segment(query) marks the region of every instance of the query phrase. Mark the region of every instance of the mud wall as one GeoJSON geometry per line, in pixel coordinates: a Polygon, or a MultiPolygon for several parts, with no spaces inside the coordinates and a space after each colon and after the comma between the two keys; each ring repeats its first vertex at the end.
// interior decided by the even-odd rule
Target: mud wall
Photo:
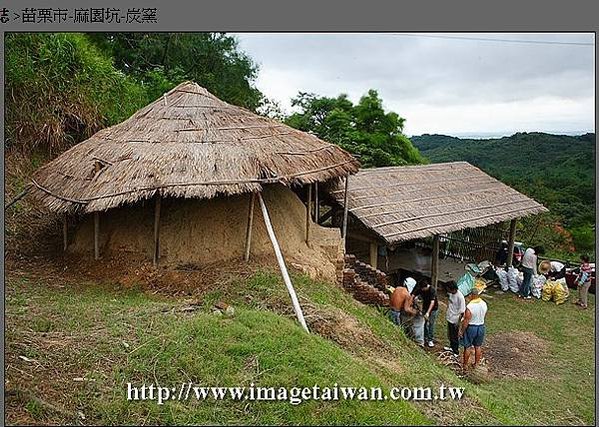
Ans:
{"type": "MultiPolygon", "coordinates": [[[[199,265],[243,257],[250,196],[246,194],[207,200],[163,199],[161,209],[160,238],[160,261],[162,265],[191,263],[199,265]]],[[[279,243],[288,264],[303,270],[312,276],[334,281],[337,261],[344,256],[340,230],[322,227],[314,223],[311,224],[310,245],[305,243],[305,224],[306,208],[294,192],[280,184],[265,187],[263,195],[279,243]]],[[[136,254],[149,260],[153,256],[154,201],[147,201],[138,205],[110,210],[100,214],[100,249],[102,257],[116,256],[120,253],[136,254]]],[[[251,256],[275,256],[267,234],[258,199],[255,201],[251,256]]],[[[87,253],[93,257],[93,214],[84,218],[70,238],[68,251],[78,253],[87,253]]]]}

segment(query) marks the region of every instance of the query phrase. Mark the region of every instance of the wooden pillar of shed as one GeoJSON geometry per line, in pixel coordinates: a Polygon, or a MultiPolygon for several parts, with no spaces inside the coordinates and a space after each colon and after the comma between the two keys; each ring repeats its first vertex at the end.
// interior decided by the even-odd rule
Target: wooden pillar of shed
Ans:
{"type": "Polygon", "coordinates": [[[345,179],[344,198],[344,209],[343,218],[342,233],[342,237],[344,240],[344,244],[346,239],[347,233],[348,211],[348,197],[349,179],[349,175],[347,175],[345,179]]]}
{"type": "Polygon", "coordinates": [[[310,184],[309,183],[308,188],[306,212],[306,231],[305,229],[306,237],[306,243],[309,244],[310,236],[311,217],[312,197],[312,185],[310,184]]]}
{"type": "Polygon", "coordinates": [[[63,222],[62,226],[63,232],[63,251],[67,252],[66,251],[68,246],[68,222],[67,224],[68,218],[66,213],[63,217],[63,222]]]}
{"type": "Polygon", "coordinates": [[[370,264],[374,269],[378,268],[377,263],[378,265],[378,243],[376,242],[370,242],[370,264]]]}
{"type": "Polygon", "coordinates": [[[252,236],[253,220],[254,214],[255,198],[256,194],[252,192],[250,198],[248,218],[246,233],[245,253],[244,258],[245,262],[249,261],[251,244],[252,236]]]}
{"type": "Polygon", "coordinates": [[[155,201],[154,224],[154,242],[153,261],[153,265],[156,266],[158,265],[160,256],[160,224],[161,202],[162,197],[159,191],[156,195],[155,201]]]}
{"type": "Polygon", "coordinates": [[[510,221],[510,225],[508,241],[508,251],[506,263],[508,268],[512,266],[513,262],[514,247],[515,241],[515,234],[517,222],[517,219],[513,219],[510,221]]]}
{"type": "Polygon", "coordinates": [[[440,242],[439,235],[435,235],[433,238],[432,250],[431,269],[431,286],[437,291],[438,279],[438,272],[439,256],[439,252],[440,242]]]}

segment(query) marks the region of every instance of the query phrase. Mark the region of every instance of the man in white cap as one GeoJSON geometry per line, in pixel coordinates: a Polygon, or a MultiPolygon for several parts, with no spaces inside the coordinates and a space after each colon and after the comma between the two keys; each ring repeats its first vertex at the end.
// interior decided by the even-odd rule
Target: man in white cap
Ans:
{"type": "Polygon", "coordinates": [[[416,280],[411,277],[404,279],[403,286],[396,287],[390,299],[391,313],[392,319],[397,325],[401,325],[407,335],[412,338],[422,346],[424,346],[424,319],[421,312],[414,306],[414,298],[411,293],[416,285],[416,280]]]}

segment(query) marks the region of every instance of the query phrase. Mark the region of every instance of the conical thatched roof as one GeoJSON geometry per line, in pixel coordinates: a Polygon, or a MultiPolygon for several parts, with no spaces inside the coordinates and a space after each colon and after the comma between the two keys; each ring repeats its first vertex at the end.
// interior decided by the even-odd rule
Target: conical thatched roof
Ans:
{"type": "Polygon", "coordinates": [[[220,194],[228,195],[261,190],[263,184],[279,182],[287,185],[320,182],[357,172],[359,164],[349,153],[314,136],[222,101],[195,83],[185,81],[159,99],[140,110],[124,122],[100,131],[87,140],[75,146],[37,171],[32,180],[35,192],[49,209],[58,212],[78,211],[85,212],[100,211],[150,198],[159,190],[164,197],[212,198],[220,194]]]}
{"type": "MultiPolygon", "coordinates": [[[[362,170],[349,180],[348,208],[351,215],[385,242],[392,246],[404,241],[423,238],[469,228],[475,228],[548,211],[544,206],[490,176],[467,162],[452,162],[436,164],[412,166],[388,167],[362,170]]],[[[331,190],[331,194],[341,206],[344,201],[344,189],[342,185],[336,184],[331,190]]]]}

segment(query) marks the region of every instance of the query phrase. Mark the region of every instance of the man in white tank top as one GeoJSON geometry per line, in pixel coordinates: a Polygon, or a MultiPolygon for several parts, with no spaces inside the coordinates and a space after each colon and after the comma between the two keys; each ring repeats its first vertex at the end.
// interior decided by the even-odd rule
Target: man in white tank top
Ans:
{"type": "Polygon", "coordinates": [[[464,348],[463,361],[463,369],[467,368],[473,349],[475,354],[474,368],[478,365],[482,356],[482,345],[484,341],[485,331],[485,318],[487,311],[487,303],[481,299],[478,291],[475,287],[467,298],[468,301],[460,330],[460,338],[462,338],[464,348]]]}

